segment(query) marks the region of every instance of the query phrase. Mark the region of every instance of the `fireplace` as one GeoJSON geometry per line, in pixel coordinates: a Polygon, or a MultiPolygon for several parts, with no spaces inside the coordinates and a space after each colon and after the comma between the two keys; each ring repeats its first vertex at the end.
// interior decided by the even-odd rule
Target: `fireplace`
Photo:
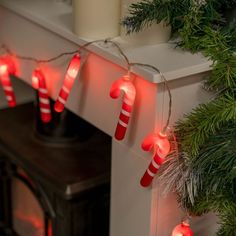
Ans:
{"type": "MultiPolygon", "coordinates": [[[[67,142],[59,138],[60,131],[64,130],[59,127],[54,143],[50,138],[50,129],[39,123],[35,117],[36,112],[33,103],[28,103],[14,108],[1,110],[0,121],[0,221],[0,235],[33,236],[76,236],[109,235],[109,212],[110,190],[110,174],[111,142],[110,137],[92,126],[85,121],[76,116],[74,131],[79,133],[67,142]]],[[[58,122],[60,127],[59,117],[57,117],[58,122]]]]}

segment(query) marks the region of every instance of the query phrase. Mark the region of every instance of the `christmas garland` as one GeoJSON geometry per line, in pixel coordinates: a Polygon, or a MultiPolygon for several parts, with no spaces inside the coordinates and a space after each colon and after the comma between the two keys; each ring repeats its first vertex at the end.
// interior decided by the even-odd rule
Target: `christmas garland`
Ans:
{"type": "Polygon", "coordinates": [[[236,0],[144,0],[129,7],[130,15],[121,22],[126,28],[128,33],[137,32],[154,23],[164,22],[172,27],[172,36],[178,36],[180,39],[177,44],[185,50],[189,50],[193,53],[201,51],[212,63],[212,71],[206,79],[206,88],[210,91],[214,92],[214,98],[206,104],[201,104],[181,120],[176,123],[175,128],[175,132],[178,142],[178,159],[175,154],[170,155],[163,167],[160,176],[168,190],[175,189],[178,194],[178,199],[181,206],[188,211],[190,215],[202,215],[211,211],[215,212],[219,217],[219,221],[220,227],[217,233],[218,236],[231,236],[236,235],[236,53],[236,20],[227,17],[236,6],[236,0]]]}

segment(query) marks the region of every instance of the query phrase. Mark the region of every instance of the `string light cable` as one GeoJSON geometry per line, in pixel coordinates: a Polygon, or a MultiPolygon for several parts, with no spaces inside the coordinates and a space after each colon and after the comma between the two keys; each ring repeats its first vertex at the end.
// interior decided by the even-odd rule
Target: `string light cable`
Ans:
{"type": "Polygon", "coordinates": [[[140,63],[136,63],[137,62],[133,63],[130,63],[131,66],[138,66],[149,68],[155,71],[159,74],[167,89],[168,94],[169,98],[169,102],[168,113],[167,119],[163,129],[162,132],[163,133],[165,134],[167,131],[170,123],[170,119],[172,114],[172,96],[171,91],[169,86],[168,81],[162,72],[156,67],[152,65],[140,63]]]}
{"type": "Polygon", "coordinates": [[[169,97],[168,114],[165,125],[164,126],[161,132],[164,134],[166,133],[169,126],[171,116],[172,112],[172,96],[168,81],[162,72],[156,67],[152,65],[143,63],[131,62],[129,60],[127,56],[122,49],[119,44],[110,39],[104,39],[102,40],[96,40],[88,42],[82,45],[76,50],[60,53],[60,54],[50,58],[46,59],[40,59],[33,57],[21,55],[16,54],[11,51],[7,45],[3,44],[0,47],[1,51],[3,51],[11,56],[13,56],[18,59],[23,60],[30,61],[34,62],[38,64],[45,63],[49,63],[57,60],[65,56],[78,54],[85,50],[85,51],[89,51],[88,47],[94,44],[99,43],[104,43],[105,45],[109,44],[115,47],[125,62],[127,67],[127,75],[126,79],[130,79],[131,78],[130,74],[132,73],[132,67],[138,66],[139,67],[148,68],[155,71],[159,74],[167,89],[168,95],[169,97]]]}

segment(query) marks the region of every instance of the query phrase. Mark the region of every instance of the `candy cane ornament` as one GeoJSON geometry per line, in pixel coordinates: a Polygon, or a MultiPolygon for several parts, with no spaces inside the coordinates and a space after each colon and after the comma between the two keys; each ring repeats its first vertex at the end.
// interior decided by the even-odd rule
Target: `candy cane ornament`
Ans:
{"type": "Polygon", "coordinates": [[[165,159],[165,157],[169,154],[170,150],[170,143],[166,135],[161,133],[157,133],[159,134],[152,134],[147,136],[144,140],[142,144],[142,149],[145,151],[149,151],[152,149],[154,150],[154,154],[153,158],[140,182],[140,184],[144,187],[148,187],[151,183],[154,177],[157,173],[160,167],[163,163],[165,159]]]}
{"type": "Polygon", "coordinates": [[[1,58],[0,59],[0,79],[5,95],[6,99],[8,103],[9,107],[15,107],[16,105],[16,100],[12,84],[10,79],[10,75],[15,75],[16,73],[16,69],[15,65],[13,61],[10,57],[3,57],[1,58]]]}
{"type": "Polygon", "coordinates": [[[60,112],[61,112],[64,110],[65,104],[66,103],[71,90],[75,80],[78,74],[80,69],[81,59],[79,54],[76,54],[71,60],[66,73],[62,88],[61,89],[59,93],[59,95],[54,106],[55,111],[60,112]]]}
{"type": "Polygon", "coordinates": [[[110,90],[110,94],[111,98],[116,99],[120,96],[122,90],[124,94],[122,106],[121,111],[119,117],[119,121],[118,121],[115,133],[115,139],[120,140],[124,139],[129,122],[133,108],[133,103],[134,105],[136,95],[136,91],[135,87],[131,81],[130,82],[130,77],[131,76],[127,75],[121,78],[113,83],[111,88],[110,90]]]}
{"type": "Polygon", "coordinates": [[[42,122],[46,123],[50,122],[52,118],[51,111],[50,102],[47,89],[45,77],[41,71],[42,70],[36,69],[33,73],[32,77],[33,87],[37,89],[38,89],[39,102],[40,114],[42,122]]]}

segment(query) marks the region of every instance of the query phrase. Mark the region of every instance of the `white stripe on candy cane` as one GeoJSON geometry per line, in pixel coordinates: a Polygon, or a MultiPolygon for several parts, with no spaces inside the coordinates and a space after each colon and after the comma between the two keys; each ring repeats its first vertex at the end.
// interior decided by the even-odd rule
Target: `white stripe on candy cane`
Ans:
{"type": "Polygon", "coordinates": [[[48,99],[44,98],[39,98],[40,103],[47,104],[49,104],[50,103],[48,99]]]}
{"type": "Polygon", "coordinates": [[[122,108],[121,113],[128,117],[131,117],[131,113],[123,109],[122,108]]]}
{"type": "Polygon", "coordinates": [[[127,104],[128,106],[132,106],[134,102],[134,101],[129,100],[131,99],[124,98],[123,103],[127,104]]]}
{"type": "Polygon", "coordinates": [[[42,108],[40,108],[40,111],[43,113],[51,113],[50,109],[42,108]]]}
{"type": "Polygon", "coordinates": [[[70,92],[70,91],[67,87],[63,85],[62,90],[64,90],[65,93],[69,94],[70,92]]]}
{"type": "Polygon", "coordinates": [[[59,96],[58,99],[58,101],[62,103],[64,105],[66,102],[64,99],[59,96]]]}
{"type": "Polygon", "coordinates": [[[9,95],[7,96],[6,97],[7,101],[12,101],[13,99],[13,97],[9,95]]]}
{"type": "Polygon", "coordinates": [[[148,169],[147,168],[147,173],[152,177],[154,177],[156,175],[148,169]]]}
{"type": "Polygon", "coordinates": [[[152,166],[153,164],[154,168],[159,169],[160,167],[161,166],[157,164],[153,158],[152,162],[152,166]]]}
{"type": "Polygon", "coordinates": [[[37,89],[40,90],[38,91],[44,94],[48,94],[48,93],[47,89],[41,88],[37,89]]]}
{"type": "Polygon", "coordinates": [[[121,120],[118,121],[120,125],[126,128],[128,127],[128,124],[125,123],[121,120]]]}
{"type": "Polygon", "coordinates": [[[3,89],[6,91],[13,91],[13,88],[10,86],[3,86],[3,89]]]}

